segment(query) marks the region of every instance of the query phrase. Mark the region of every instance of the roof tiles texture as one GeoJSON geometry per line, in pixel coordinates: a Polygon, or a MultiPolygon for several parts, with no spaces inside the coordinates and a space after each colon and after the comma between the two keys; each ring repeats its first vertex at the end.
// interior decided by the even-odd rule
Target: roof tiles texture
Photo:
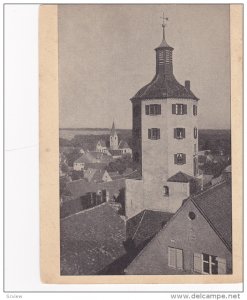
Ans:
{"type": "Polygon", "coordinates": [[[224,182],[205,191],[205,192],[198,195],[193,198],[192,197],[192,201],[212,226],[214,229],[227,245],[231,250],[232,246],[232,193],[230,184],[224,182]]]}
{"type": "Polygon", "coordinates": [[[107,266],[127,253],[126,252],[123,243],[125,240],[125,226],[124,222],[118,214],[106,203],[92,209],[85,211],[61,220],[61,274],[66,275],[84,275],[96,274],[102,270],[107,266]]]}

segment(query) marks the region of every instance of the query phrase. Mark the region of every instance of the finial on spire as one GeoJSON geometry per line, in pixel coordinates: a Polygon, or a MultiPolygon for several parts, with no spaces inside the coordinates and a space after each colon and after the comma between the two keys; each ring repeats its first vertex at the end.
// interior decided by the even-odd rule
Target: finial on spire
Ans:
{"type": "Polygon", "coordinates": [[[165,26],[168,25],[164,22],[167,21],[168,21],[168,17],[166,17],[165,18],[164,13],[163,11],[163,15],[164,16],[160,17],[163,21],[162,25],[163,31],[163,40],[165,40],[165,26]]]}

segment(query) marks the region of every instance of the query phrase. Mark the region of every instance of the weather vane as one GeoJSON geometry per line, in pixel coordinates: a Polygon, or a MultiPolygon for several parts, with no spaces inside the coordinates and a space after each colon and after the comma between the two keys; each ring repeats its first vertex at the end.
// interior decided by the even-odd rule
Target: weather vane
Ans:
{"type": "Polygon", "coordinates": [[[165,21],[168,21],[168,17],[166,17],[165,18],[164,13],[163,11],[163,15],[164,16],[160,17],[163,21],[162,25],[163,31],[163,37],[165,40],[165,28],[166,24],[165,21]]]}

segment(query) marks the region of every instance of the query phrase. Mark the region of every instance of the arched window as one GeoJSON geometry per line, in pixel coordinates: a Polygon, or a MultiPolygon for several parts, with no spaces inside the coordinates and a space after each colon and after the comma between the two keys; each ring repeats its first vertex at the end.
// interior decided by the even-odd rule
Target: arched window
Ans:
{"type": "Polygon", "coordinates": [[[169,197],[169,187],[167,186],[163,186],[163,195],[167,197],[168,195],[169,197]]]}

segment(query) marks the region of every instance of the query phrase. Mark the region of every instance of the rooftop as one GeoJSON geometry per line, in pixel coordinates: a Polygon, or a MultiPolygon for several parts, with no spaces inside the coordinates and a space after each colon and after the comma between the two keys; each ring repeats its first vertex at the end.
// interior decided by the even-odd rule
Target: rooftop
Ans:
{"type": "Polygon", "coordinates": [[[126,254],[123,244],[125,240],[125,225],[123,219],[106,203],[73,215],[61,220],[61,275],[90,275],[97,274],[109,265],[126,254]]]}
{"type": "Polygon", "coordinates": [[[193,197],[191,200],[200,211],[209,223],[224,242],[231,250],[232,246],[232,195],[231,186],[229,183],[223,182],[209,189],[204,192],[193,197]]]}
{"type": "Polygon", "coordinates": [[[126,230],[127,238],[131,238],[134,242],[135,246],[137,247],[144,244],[144,243],[149,241],[170,219],[173,215],[172,213],[163,212],[159,211],[145,210],[143,211],[137,215],[129,219],[128,220],[126,224],[126,230]]]}
{"type": "Polygon", "coordinates": [[[166,181],[171,182],[176,182],[187,183],[194,179],[192,176],[188,175],[187,174],[180,171],[179,172],[172,176],[166,181]]]}

